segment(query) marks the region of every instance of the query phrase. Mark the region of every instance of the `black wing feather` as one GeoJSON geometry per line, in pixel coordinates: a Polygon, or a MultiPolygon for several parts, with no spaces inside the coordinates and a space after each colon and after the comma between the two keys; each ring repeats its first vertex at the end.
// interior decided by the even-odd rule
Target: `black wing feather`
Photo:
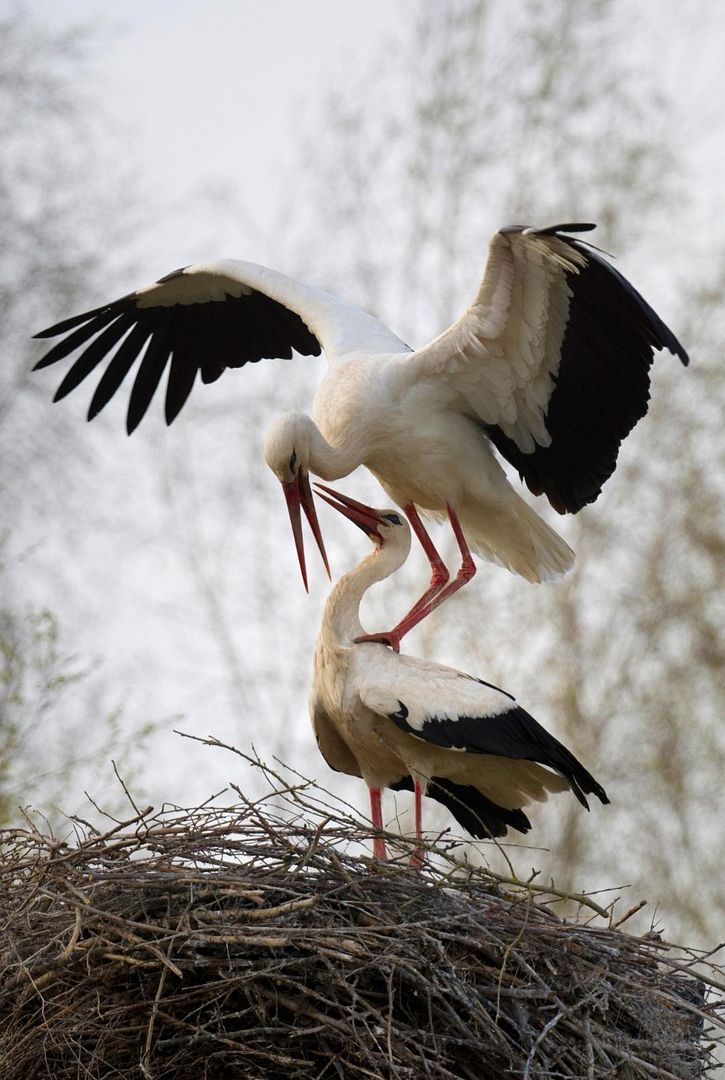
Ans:
{"type": "Polygon", "coordinates": [[[603,788],[566,747],[550,734],[529,714],[518,705],[498,715],[482,717],[459,716],[452,718],[427,717],[420,729],[407,723],[408,709],[400,701],[400,711],[389,715],[400,729],[441,747],[535,762],[553,769],[569,781],[578,800],[588,809],[586,794],[595,794],[603,804],[610,802],[603,788]]]}
{"type": "Polygon", "coordinates": [[[102,410],[119,387],[138,357],[151,333],[151,327],[145,322],[137,324],[119,346],[99,382],[90,404],[87,418],[90,420],[102,410]]]}
{"type": "MultiPolygon", "coordinates": [[[[39,370],[46,367],[67,356],[119,316],[121,310],[104,309],[101,313],[77,329],[66,338],[51,348],[35,365],[33,370],[39,370]]],[[[69,320],[75,325],[76,320],[69,320]]]]}
{"type": "Polygon", "coordinates": [[[173,352],[170,367],[165,402],[165,418],[167,425],[171,424],[178,414],[185,403],[191,391],[199,369],[196,365],[177,351],[173,352]]]}
{"type": "Polygon", "coordinates": [[[165,326],[160,319],[157,330],[152,336],[142,360],[130,394],[127,416],[127,431],[130,436],[142,419],[157,388],[171,352],[171,343],[167,325],[171,322],[171,309],[165,309],[165,326]]]}
{"type": "MultiPolygon", "coordinates": [[[[201,315],[204,321],[205,335],[209,339],[213,334],[217,344],[213,354],[203,351],[201,357],[201,377],[204,384],[216,381],[228,367],[232,367],[239,355],[248,350],[248,335],[245,325],[240,325],[232,307],[224,303],[215,306],[206,305],[201,315]]],[[[203,332],[200,324],[200,332],[203,332]]]]}
{"type": "Polygon", "coordinates": [[[608,261],[584,242],[560,234],[560,230],[579,231],[586,227],[569,225],[539,230],[544,235],[554,234],[586,257],[589,264],[578,272],[566,275],[571,294],[569,319],[562,344],[560,365],[546,414],[546,424],[552,440],[548,447],[537,446],[532,453],[525,453],[496,425],[481,425],[496,449],[514,466],[533,494],[545,494],[558,513],[576,512],[597,499],[605,482],[615,469],[620,444],[647,410],[650,384],[649,371],[655,350],[667,348],[686,365],[690,360],[682,345],[640,294],[608,261]]]}
{"type": "Polygon", "coordinates": [[[44,339],[61,335],[83,323],[94,321],[103,325],[101,321],[105,315],[109,316],[106,322],[136,302],[132,293],[114,302],[88,311],[61,321],[48,328],[33,335],[34,339],[44,339]]]}
{"type": "Polygon", "coordinates": [[[68,371],[57,390],[53,400],[58,402],[74,389],[85,378],[89,375],[116,345],[134,323],[133,315],[129,312],[123,312],[96,338],[87,346],[68,371]]]}
{"type": "Polygon", "coordinates": [[[593,230],[597,227],[595,223],[564,223],[535,230],[538,235],[556,235],[563,233],[584,232],[593,230]]]}
{"type": "MultiPolygon", "coordinates": [[[[48,351],[34,367],[38,370],[59,361],[98,335],[75,362],[61,384],[54,400],[59,400],[77,386],[102,360],[108,359],[120,336],[132,327],[132,331],[109,362],[93,396],[87,418],[92,419],[112,397],[138,360],[139,364],[129,403],[126,430],[133,431],[144,415],[155,392],[170,355],[171,363],[165,405],[167,423],[172,423],[187,399],[199,372],[204,383],[214,382],[227,368],[238,367],[267,358],[291,358],[293,349],[304,355],[319,355],[322,349],[316,337],[296,313],[262,293],[253,290],[248,294],[205,303],[140,308],[135,294],[58,323],[34,336],[44,339],[72,332],[48,351]],[[145,354],[142,349],[150,337],[145,354]]],[[[181,269],[161,280],[169,280],[182,274],[181,269]]]]}

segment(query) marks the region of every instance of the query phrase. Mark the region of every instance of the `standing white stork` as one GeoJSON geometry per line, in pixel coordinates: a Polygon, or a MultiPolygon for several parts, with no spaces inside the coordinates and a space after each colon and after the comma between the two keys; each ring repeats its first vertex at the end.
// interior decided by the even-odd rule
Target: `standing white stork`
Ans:
{"type": "MultiPolygon", "coordinates": [[[[609,801],[604,790],[568,749],[546,731],[506,692],[447,666],[396,653],[375,643],[361,642],[360,603],[367,589],[395,572],[408,556],[412,534],[405,519],[393,510],[376,510],[318,484],[324,499],[364,530],[375,549],[336,583],[327,601],[314,656],[310,714],[320,752],[332,769],[364,779],[369,789],[373,825],[382,830],[381,790],[385,788],[414,790],[416,839],[420,842],[422,829],[421,795],[426,794],[444,804],[467,831],[478,838],[504,836],[509,826],[525,834],[531,827],[522,807],[533,801],[545,801],[548,793],[571,789],[581,804],[588,809],[586,794],[594,793],[603,804],[609,801]]],[[[374,838],[374,854],[386,858],[383,838],[374,838]]]]}
{"type": "Polygon", "coordinates": [[[35,366],[41,369],[81,349],[53,398],[62,399],[105,360],[106,366],[88,407],[90,420],[106,405],[138,360],[128,408],[127,427],[130,434],[142,418],[168,365],[165,404],[166,421],[171,424],[187,399],[197,375],[211,383],[226,369],[267,358],[325,352],[330,366],[314,398],[312,415],[286,414],[273,423],[267,435],[264,457],[284,486],[305,584],[300,506],[307,515],[327,565],[308,480],[309,471],[327,481],[343,477],[363,463],[379,479],[388,495],[403,508],[431,563],[431,585],[393,630],[374,637],[397,648],[402,635],[475,573],[471,550],[536,583],[565,572],[573,562],[573,551],[511,487],[493,451],[493,446],[515,467],[532,492],[545,495],[558,513],[575,512],[596,499],[615,466],[620,443],[647,409],[652,353],[666,347],[686,364],[688,354],[644,299],[595,249],[567,233],[591,230],[592,224],[570,224],[541,229],[508,226],[492,236],[485,273],[473,303],[450,329],[414,352],[377,319],[327,293],[252,263],[228,260],[185,267],[114,302],[56,324],[37,337],[65,335],[35,366]],[[453,581],[420,519],[419,512],[449,519],[461,553],[461,568],[453,581]]]}

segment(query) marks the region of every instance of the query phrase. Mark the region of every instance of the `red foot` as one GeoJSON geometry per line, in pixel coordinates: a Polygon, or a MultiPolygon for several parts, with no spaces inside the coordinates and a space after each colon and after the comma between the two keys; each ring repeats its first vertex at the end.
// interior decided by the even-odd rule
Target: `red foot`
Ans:
{"type": "Polygon", "coordinates": [[[377,633],[363,635],[354,639],[354,643],[362,643],[367,642],[380,643],[390,647],[394,652],[399,653],[400,649],[400,636],[394,631],[389,632],[377,633]]]}

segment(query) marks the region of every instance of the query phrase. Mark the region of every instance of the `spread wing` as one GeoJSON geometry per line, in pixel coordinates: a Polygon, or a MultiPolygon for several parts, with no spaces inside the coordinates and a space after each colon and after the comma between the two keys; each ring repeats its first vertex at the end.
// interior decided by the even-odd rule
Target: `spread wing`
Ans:
{"type": "Polygon", "coordinates": [[[516,226],[502,229],[491,240],[485,274],[474,302],[453,326],[400,364],[400,377],[416,383],[427,378],[446,383],[454,405],[477,421],[501,454],[514,465],[532,492],[545,495],[559,513],[575,512],[596,499],[615,467],[620,443],[648,409],[649,371],[655,350],[666,348],[687,364],[689,359],[682,345],[632,285],[596,249],[565,233],[592,230],[593,224],[559,225],[539,230],[516,226]]]}
{"type": "Polygon", "coordinates": [[[444,666],[407,656],[390,655],[384,669],[377,665],[373,674],[367,668],[359,683],[359,695],[364,704],[373,711],[386,716],[408,734],[439,747],[474,754],[482,754],[534,762],[552,769],[567,780],[582,805],[588,807],[585,795],[593,793],[604,803],[609,801],[602,787],[565,746],[552,736],[506,692],[490,684],[444,666]]]}
{"type": "Polygon", "coordinates": [[[130,434],[142,419],[168,367],[164,415],[171,424],[186,401],[198,375],[204,383],[214,382],[227,369],[269,358],[291,358],[293,350],[303,355],[318,355],[323,348],[330,359],[358,349],[373,354],[405,351],[407,347],[376,318],[328,293],[302,283],[261,265],[233,260],[224,260],[182,268],[120,299],[61,322],[35,335],[40,338],[62,337],[35,366],[38,370],[78,352],[53,398],[61,400],[100,366],[104,369],[89,406],[88,420],[99,413],[135,368],[127,415],[127,429],[130,434]]]}

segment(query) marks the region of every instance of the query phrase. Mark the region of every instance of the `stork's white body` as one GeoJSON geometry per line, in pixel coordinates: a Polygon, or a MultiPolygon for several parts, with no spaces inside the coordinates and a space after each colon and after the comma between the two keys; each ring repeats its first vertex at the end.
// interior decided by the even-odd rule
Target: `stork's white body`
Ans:
{"type": "Polygon", "coordinates": [[[363,464],[375,475],[390,498],[402,508],[412,503],[425,514],[443,518],[449,506],[455,509],[471,550],[534,582],[548,580],[568,570],[575,556],[568,545],[513,489],[478,423],[454,406],[456,393],[446,379],[415,380],[412,371],[416,358],[409,353],[368,356],[355,353],[332,360],[313,400],[312,417],[326,444],[310,460],[311,471],[329,481],[347,475],[357,464],[363,464]]]}
{"type": "Polygon", "coordinates": [[[446,804],[474,835],[502,835],[510,824],[524,832],[530,825],[520,809],[533,801],[546,801],[548,794],[573,789],[585,806],[584,792],[593,791],[606,800],[602,789],[568,751],[522,710],[508,693],[447,666],[397,653],[380,644],[355,642],[364,632],[359,619],[359,603],[369,587],[395,571],[408,555],[411,534],[406,522],[391,511],[373,511],[378,520],[372,535],[376,550],[336,583],[328,599],[314,655],[310,715],[320,751],[332,769],[363,778],[372,792],[386,787],[401,788],[408,781],[446,804]]]}
{"type": "Polygon", "coordinates": [[[390,788],[407,775],[420,783],[424,791],[432,777],[443,777],[459,785],[474,786],[499,807],[511,810],[536,802],[545,802],[549,794],[571,789],[567,779],[534,762],[514,760],[499,756],[438,747],[398,728],[389,716],[400,709],[400,701],[415,702],[420,716],[439,715],[435,705],[445,703],[442,717],[477,716],[484,725],[487,716],[501,716],[516,704],[508,695],[452,669],[431,662],[396,653],[382,645],[369,643],[336,647],[319,641],[316,647],[310,713],[320,751],[332,768],[350,775],[360,775],[370,788],[390,788]]]}

